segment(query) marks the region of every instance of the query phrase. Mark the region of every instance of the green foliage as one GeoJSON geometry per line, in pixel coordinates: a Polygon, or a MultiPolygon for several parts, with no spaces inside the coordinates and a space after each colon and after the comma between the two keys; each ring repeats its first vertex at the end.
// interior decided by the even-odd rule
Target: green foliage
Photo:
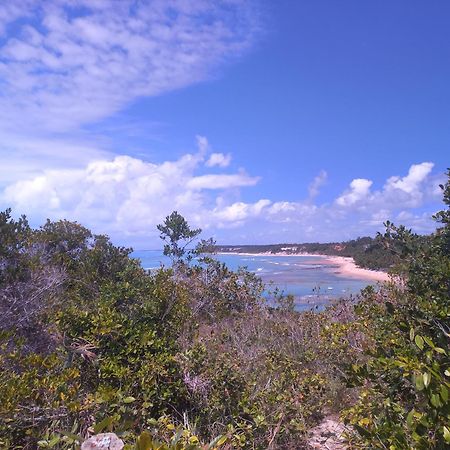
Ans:
{"type": "MultiPolygon", "coordinates": [[[[181,264],[187,242],[198,235],[199,230],[192,230],[176,215],[171,215],[159,231],[167,237],[175,267],[147,273],[130,256],[130,250],[114,246],[107,237],[94,235],[79,224],[66,221],[48,222],[37,230],[30,229],[25,219],[14,221],[8,211],[2,215],[2,248],[0,267],[8,268],[0,282],[0,306],[4,319],[0,325],[0,448],[76,448],[90,434],[111,431],[117,433],[129,448],[205,449],[219,447],[264,449],[269,446],[294,447],[303,440],[309,427],[319,420],[325,408],[333,408],[333,396],[342,389],[333,368],[351,354],[321,331],[320,323],[329,319],[319,315],[302,315],[293,311],[289,299],[279,311],[268,308],[261,296],[263,289],[262,280],[242,268],[233,272],[210,256],[202,257],[196,265],[181,264]],[[317,363],[321,354],[327,364],[317,363]]],[[[200,242],[195,254],[203,255],[215,244],[211,240],[200,242]]]]}
{"type": "Polygon", "coordinates": [[[151,421],[151,428],[141,433],[136,440],[136,450],[216,450],[223,446],[228,440],[227,436],[218,436],[207,444],[202,444],[198,436],[189,428],[175,425],[168,416],[164,416],[159,419],[151,421]]]}
{"type": "Polygon", "coordinates": [[[166,217],[164,223],[157,226],[158,231],[159,230],[161,239],[165,241],[164,250],[164,255],[169,256],[175,262],[181,261],[186,254],[189,260],[192,258],[191,253],[186,250],[187,246],[201,233],[201,229],[191,229],[185,218],[176,211],[173,211],[170,215],[166,217]]]}
{"type": "MultiPolygon", "coordinates": [[[[175,211],[158,228],[166,242],[165,253],[173,258],[174,268],[147,273],[130,255],[131,250],[114,246],[106,236],[96,236],[79,224],[66,221],[50,222],[33,231],[24,217],[14,221],[9,210],[0,214],[0,367],[0,447],[74,449],[93,433],[112,431],[118,434],[128,449],[232,449],[301,448],[308,432],[324,415],[346,409],[345,418],[355,431],[350,437],[353,448],[442,449],[450,446],[450,354],[450,304],[449,209],[435,214],[442,227],[430,237],[419,236],[404,228],[388,223],[386,233],[373,240],[360,239],[339,250],[378,258],[377,252],[383,252],[399,262],[394,270],[397,280],[380,289],[366,288],[357,300],[342,301],[319,313],[296,313],[292,299],[274,293],[278,308],[269,307],[262,298],[263,286],[260,278],[242,268],[233,272],[212,257],[213,240],[203,241],[192,251],[187,247],[199,234],[175,211]],[[187,264],[193,255],[202,256],[196,264],[187,264]]],[[[449,182],[443,187],[446,206],[450,204],[449,182]]]]}
{"type": "MultiPolygon", "coordinates": [[[[450,254],[448,245],[449,223],[449,209],[439,212],[435,217],[445,226],[426,240],[408,230],[388,223],[386,233],[383,237],[386,246],[400,255],[401,262],[396,270],[400,282],[385,291],[383,296],[368,291],[357,307],[359,321],[370,341],[366,353],[368,358],[365,364],[353,365],[349,375],[349,382],[362,387],[358,403],[347,414],[347,418],[360,434],[353,438],[361,447],[400,449],[407,448],[428,449],[432,448],[441,449],[450,447],[450,405],[449,401],[450,379],[450,254]]],[[[449,206],[450,177],[444,189],[444,202],[449,206]]]]}
{"type": "Polygon", "coordinates": [[[5,283],[14,279],[26,276],[27,268],[26,261],[22,258],[22,254],[31,230],[25,217],[23,216],[17,221],[11,217],[11,208],[5,211],[0,213],[0,259],[1,263],[0,268],[0,283],[5,283]]]}

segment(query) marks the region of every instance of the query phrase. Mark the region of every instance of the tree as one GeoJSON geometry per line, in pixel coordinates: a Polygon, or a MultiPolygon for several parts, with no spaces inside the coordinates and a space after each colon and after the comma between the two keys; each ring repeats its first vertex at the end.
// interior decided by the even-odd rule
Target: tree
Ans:
{"type": "Polygon", "coordinates": [[[191,229],[185,218],[176,211],[173,211],[170,215],[166,217],[163,223],[158,225],[157,228],[160,232],[160,238],[166,242],[164,246],[164,255],[170,257],[175,265],[183,261],[183,257],[186,256],[189,261],[192,257],[192,252],[187,250],[188,247],[202,231],[200,228],[196,229],[191,229]]]}

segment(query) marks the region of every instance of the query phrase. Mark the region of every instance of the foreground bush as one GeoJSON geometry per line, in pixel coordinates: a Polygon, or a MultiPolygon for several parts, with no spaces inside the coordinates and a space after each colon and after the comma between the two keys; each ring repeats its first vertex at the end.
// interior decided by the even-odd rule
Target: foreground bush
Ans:
{"type": "MultiPolygon", "coordinates": [[[[183,429],[179,443],[201,445],[221,435],[229,448],[298,448],[309,428],[319,420],[326,409],[333,408],[333,395],[345,396],[335,367],[342,362],[342,353],[323,331],[319,321],[329,319],[316,314],[300,315],[285,307],[277,310],[267,307],[261,295],[263,287],[259,278],[243,269],[234,272],[209,257],[203,258],[200,265],[190,266],[180,239],[190,239],[193,232],[174,212],[168,223],[179,228],[165,250],[174,258],[173,268],[147,273],[130,256],[130,250],[113,246],[106,236],[96,236],[80,225],[66,221],[48,222],[38,230],[30,229],[25,218],[15,221],[7,210],[1,217],[0,307],[5,319],[0,326],[0,446],[8,448],[73,448],[92,433],[114,431],[130,446],[146,430],[162,442],[171,442],[162,425],[183,429]]],[[[161,233],[171,230],[161,227],[161,233]]]]}
{"type": "Polygon", "coordinates": [[[397,269],[400,282],[389,289],[383,296],[368,290],[357,307],[358,320],[370,342],[366,354],[368,359],[365,364],[353,366],[349,379],[355,385],[362,387],[358,402],[347,414],[348,422],[354,425],[359,434],[353,437],[355,444],[363,448],[416,449],[442,449],[450,447],[450,261],[450,180],[443,188],[446,208],[434,217],[443,225],[434,235],[426,239],[400,227],[389,224],[384,238],[386,246],[398,254],[402,263],[397,269]]]}

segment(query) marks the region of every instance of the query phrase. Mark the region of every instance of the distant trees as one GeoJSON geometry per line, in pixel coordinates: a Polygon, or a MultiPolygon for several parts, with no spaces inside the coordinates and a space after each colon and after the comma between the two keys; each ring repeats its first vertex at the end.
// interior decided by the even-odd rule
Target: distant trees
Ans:
{"type": "MultiPolygon", "coordinates": [[[[377,270],[381,269],[387,270],[395,264],[398,260],[398,256],[394,253],[389,251],[383,246],[379,237],[374,238],[370,237],[361,237],[350,241],[326,243],[279,244],[271,245],[247,245],[239,246],[237,251],[254,253],[265,252],[275,253],[284,252],[292,254],[311,253],[351,257],[355,260],[355,263],[361,267],[377,270]]],[[[218,246],[216,250],[225,252],[230,251],[236,251],[236,246],[218,246]]]]}

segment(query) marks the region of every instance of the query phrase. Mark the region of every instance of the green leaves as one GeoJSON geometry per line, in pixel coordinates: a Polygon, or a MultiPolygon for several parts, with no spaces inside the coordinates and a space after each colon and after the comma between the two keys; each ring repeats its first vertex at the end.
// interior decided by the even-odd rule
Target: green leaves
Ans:
{"type": "Polygon", "coordinates": [[[424,340],[420,335],[416,335],[414,341],[415,339],[415,343],[420,350],[423,350],[424,346],[424,340]]]}
{"type": "Polygon", "coordinates": [[[186,247],[201,233],[201,229],[191,229],[185,218],[176,211],[173,211],[170,215],[165,218],[165,221],[157,226],[160,233],[160,238],[166,242],[164,249],[164,255],[171,257],[176,263],[181,261],[186,253],[186,247]]]}
{"type": "MultiPolygon", "coordinates": [[[[364,386],[358,404],[348,413],[352,424],[366,422],[374,426],[360,433],[356,440],[364,448],[379,448],[380,441],[388,448],[411,448],[422,450],[433,448],[448,448],[450,440],[448,423],[450,415],[449,395],[450,367],[448,332],[449,327],[450,299],[448,293],[450,273],[450,209],[437,214],[435,218],[443,223],[445,228],[430,236],[419,236],[402,226],[396,226],[389,222],[383,239],[386,246],[400,256],[400,263],[394,270],[401,278],[401,286],[390,286],[378,297],[365,295],[356,310],[367,334],[368,344],[366,371],[356,372],[357,384],[364,386]]],[[[450,169],[447,184],[443,186],[445,203],[449,205],[450,169]]],[[[355,377],[355,370],[350,374],[355,377]]]]}

